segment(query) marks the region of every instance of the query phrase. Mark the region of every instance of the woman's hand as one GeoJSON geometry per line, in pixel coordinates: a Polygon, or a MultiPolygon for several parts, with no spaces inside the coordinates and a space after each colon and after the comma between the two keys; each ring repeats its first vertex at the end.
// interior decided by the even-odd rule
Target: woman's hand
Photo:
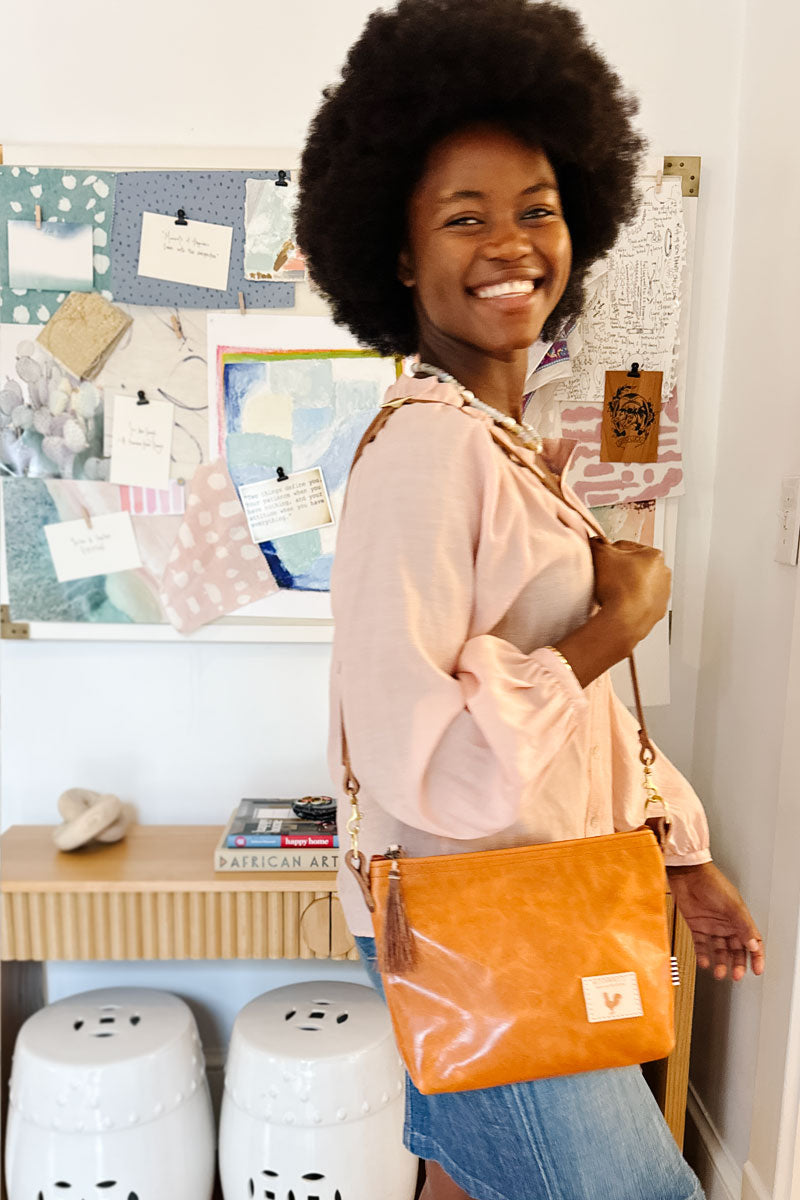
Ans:
{"type": "Polygon", "coordinates": [[[698,965],[702,968],[713,968],[714,979],[724,979],[729,974],[734,981],[740,980],[747,971],[748,953],[753,974],[762,975],[765,963],[763,941],[750,913],[737,889],[712,862],[693,866],[667,868],[669,883],[676,905],[692,933],[698,965]]]}
{"type": "Polygon", "coordinates": [[[590,541],[595,571],[595,595],[599,608],[586,623],[560,640],[556,647],[571,665],[579,683],[583,687],[631,654],[635,646],[666,613],[672,576],[659,550],[630,541],[607,543],[597,537],[590,541]]]}
{"type": "Polygon", "coordinates": [[[631,639],[631,648],[645,637],[659,620],[666,614],[671,585],[671,572],[664,562],[662,553],[655,548],[630,541],[605,542],[597,537],[590,540],[595,572],[595,597],[606,615],[615,617],[631,639]]]}

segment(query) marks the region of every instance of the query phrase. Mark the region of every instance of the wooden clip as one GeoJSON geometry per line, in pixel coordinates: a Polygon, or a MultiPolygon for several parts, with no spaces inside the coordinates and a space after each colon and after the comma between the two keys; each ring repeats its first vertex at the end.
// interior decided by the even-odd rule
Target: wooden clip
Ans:
{"type": "Polygon", "coordinates": [[[42,226],[42,212],[41,205],[36,204],[35,209],[35,219],[36,229],[40,230],[42,226]]]}
{"type": "Polygon", "coordinates": [[[242,316],[246,315],[246,308],[244,295],[243,291],[238,291],[238,303],[240,315],[242,316]]]}
{"type": "Polygon", "coordinates": [[[93,527],[92,524],[91,516],[87,508],[83,505],[81,505],[81,510],[86,524],[89,530],[91,531],[93,527]]]}
{"type": "Polygon", "coordinates": [[[656,172],[656,183],[655,190],[656,194],[660,194],[662,190],[663,178],[663,168],[661,165],[656,172]]]}

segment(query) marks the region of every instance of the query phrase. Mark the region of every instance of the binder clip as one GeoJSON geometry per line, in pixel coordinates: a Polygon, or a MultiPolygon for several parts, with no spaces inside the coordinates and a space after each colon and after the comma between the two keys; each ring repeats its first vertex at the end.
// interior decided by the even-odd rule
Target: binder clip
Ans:
{"type": "Polygon", "coordinates": [[[186,214],[184,208],[179,208],[177,211],[177,217],[174,223],[179,226],[187,226],[188,222],[186,219],[186,214]]]}
{"type": "Polygon", "coordinates": [[[641,374],[639,368],[640,363],[636,362],[632,362],[630,370],[628,372],[628,377],[635,378],[640,378],[641,374]]]}
{"type": "Polygon", "coordinates": [[[285,472],[283,466],[277,466],[277,481],[288,481],[288,476],[285,472]]]}
{"type": "Polygon", "coordinates": [[[137,393],[138,398],[137,401],[137,406],[142,405],[147,405],[149,402],[146,396],[144,391],[140,389],[137,393]]]}
{"type": "Polygon", "coordinates": [[[275,186],[280,187],[288,187],[287,171],[283,170],[278,170],[278,178],[275,182],[275,186]]]}

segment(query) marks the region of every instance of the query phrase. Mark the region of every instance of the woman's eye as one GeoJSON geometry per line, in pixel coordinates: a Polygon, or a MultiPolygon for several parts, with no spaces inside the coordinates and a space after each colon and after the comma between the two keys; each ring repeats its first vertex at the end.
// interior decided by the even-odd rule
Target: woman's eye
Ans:
{"type": "Polygon", "coordinates": [[[472,216],[463,216],[450,219],[446,222],[446,226],[454,226],[465,225],[469,223],[479,223],[479,218],[472,216]]]}
{"type": "Polygon", "coordinates": [[[539,206],[528,210],[523,215],[523,219],[540,219],[549,216],[554,215],[554,210],[551,208],[539,206]]]}

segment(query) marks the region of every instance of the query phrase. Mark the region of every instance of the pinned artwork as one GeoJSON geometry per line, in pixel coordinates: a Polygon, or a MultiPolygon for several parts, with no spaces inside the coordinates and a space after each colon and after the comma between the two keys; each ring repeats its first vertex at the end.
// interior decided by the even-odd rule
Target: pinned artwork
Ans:
{"type": "Polygon", "coordinates": [[[657,461],[663,373],[659,371],[639,371],[636,364],[631,371],[606,371],[605,391],[601,432],[600,462],[620,463],[651,463],[657,461]]]}
{"type": "Polygon", "coordinates": [[[198,468],[193,478],[184,521],[181,525],[163,577],[161,597],[168,620],[182,633],[189,633],[227,613],[235,612],[278,591],[278,587],[258,547],[252,543],[242,506],[230,477],[222,461],[198,468]]]}
{"type": "Polygon", "coordinates": [[[9,285],[12,289],[29,288],[59,292],[90,291],[93,287],[93,228],[89,225],[47,222],[38,227],[34,221],[13,220],[8,222],[9,285]]]}
{"type": "Polygon", "coordinates": [[[296,198],[296,185],[289,180],[279,181],[256,179],[247,179],[246,186],[244,270],[246,279],[266,281],[276,280],[301,281],[307,277],[305,260],[295,240],[293,210],[296,198]]]}
{"type": "Polygon", "coordinates": [[[229,226],[191,220],[187,221],[151,212],[143,212],[137,274],[155,279],[222,291],[227,289],[233,228],[229,226]]]}
{"type": "Polygon", "coordinates": [[[288,475],[279,468],[278,478],[242,486],[240,493],[252,540],[259,543],[280,537],[326,527],[334,523],[330,504],[321,471],[317,468],[288,475]]]}
{"type": "Polygon", "coordinates": [[[113,352],[94,380],[103,390],[105,398],[105,454],[110,456],[113,427],[113,399],[118,393],[136,397],[141,389],[149,399],[169,401],[175,410],[172,443],[170,475],[174,479],[190,479],[197,466],[208,460],[208,397],[206,316],[195,310],[122,305],[122,310],[133,319],[113,352]]]}
{"type": "MultiPolygon", "coordinates": [[[[34,223],[36,206],[41,209],[42,231],[73,226],[90,227],[91,254],[89,288],[101,292],[111,300],[111,259],[110,248],[116,177],[114,173],[71,169],[12,166],[0,166],[0,221],[34,223]]],[[[0,321],[24,325],[43,324],[49,320],[70,291],[84,288],[60,285],[52,289],[43,285],[11,283],[9,277],[9,246],[7,237],[0,230],[0,321]]]]}
{"type": "Polygon", "coordinates": [[[159,597],[160,582],[182,520],[181,516],[137,516],[123,510],[122,488],[106,483],[22,478],[6,480],[3,485],[3,508],[9,603],[13,620],[27,621],[164,624],[166,618],[159,597]],[[87,512],[93,525],[106,515],[122,513],[132,525],[141,563],[139,567],[79,578],[67,583],[59,582],[50,552],[45,526],[66,522],[85,522],[87,512]]]}
{"type": "Polygon", "coordinates": [[[676,373],[683,278],[686,269],[688,237],[683,215],[680,179],[666,177],[658,191],[654,181],[644,184],[638,217],[622,233],[609,255],[591,268],[585,285],[586,303],[574,335],[566,338],[565,376],[558,381],[552,401],[558,408],[561,435],[579,442],[569,472],[569,481],[582,501],[591,507],[680,495],[684,486],[679,430],[679,410],[676,373]],[[650,422],[648,403],[655,413],[656,400],[650,393],[641,400],[618,396],[615,415],[605,408],[606,371],[610,363],[628,363],[645,362],[650,370],[664,375],[656,441],[655,420],[650,422]],[[643,422],[649,425],[649,437],[641,442],[643,422]],[[620,437],[628,448],[620,460],[620,437]]]}
{"type": "Polygon", "coordinates": [[[114,422],[111,452],[110,482],[133,485],[147,488],[166,489],[169,482],[170,457],[174,414],[174,407],[167,401],[147,401],[142,393],[140,399],[118,394],[114,401],[114,422]]]}
{"type": "Polygon", "coordinates": [[[592,514],[601,526],[610,541],[624,540],[637,542],[643,545],[653,546],[657,545],[656,534],[656,514],[658,501],[653,500],[633,503],[623,503],[606,506],[599,506],[592,509],[592,514]]]}
{"type": "Polygon", "coordinates": [[[149,487],[127,486],[120,487],[120,501],[122,510],[137,516],[163,516],[182,515],[185,510],[185,487],[177,481],[172,481],[166,489],[157,489],[149,487]]]}
{"type": "MultiPolygon", "coordinates": [[[[394,360],[358,348],[352,337],[324,318],[242,318],[221,316],[209,318],[209,341],[217,350],[217,392],[213,414],[214,450],[226,459],[232,479],[238,488],[277,477],[279,467],[288,475],[318,467],[324,479],[334,520],[338,520],[349,469],[357,444],[396,375],[394,360]],[[251,332],[263,345],[284,346],[314,342],[316,349],[241,350],[216,342],[223,333],[251,332]]],[[[335,541],[335,524],[260,542],[272,572],[281,588],[328,592],[335,541]]]]}
{"type": "Polygon", "coordinates": [[[610,363],[631,364],[634,360],[664,373],[664,395],[669,395],[675,387],[682,278],[686,263],[687,236],[682,207],[681,180],[676,177],[664,177],[660,192],[653,181],[643,186],[639,211],[632,224],[624,227],[613,249],[590,270],[585,287],[586,301],[577,327],[582,343],[577,354],[570,349],[571,369],[560,396],[563,403],[571,405],[603,402],[606,370],[610,363]]]}
{"type": "MultiPolygon", "coordinates": [[[[256,284],[246,279],[244,269],[246,184],[248,178],[278,181],[278,171],[177,171],[125,171],[118,174],[112,242],[114,298],[124,303],[206,309],[239,308],[239,291],[247,308],[281,308],[294,306],[294,284],[280,281],[256,284]],[[141,273],[140,254],[145,214],[155,214],[170,222],[172,231],[186,231],[195,223],[231,228],[230,263],[226,286],[216,277],[211,286],[195,282],[177,282],[185,275],[162,275],[160,266],[158,279],[141,273]],[[178,219],[188,221],[188,226],[175,225],[178,219]]],[[[174,264],[179,255],[170,253],[174,264]]]]}
{"type": "Polygon", "coordinates": [[[677,388],[661,406],[657,460],[649,463],[627,462],[605,462],[601,460],[603,408],[595,404],[562,405],[560,413],[563,436],[575,440],[578,444],[568,470],[568,481],[584,504],[590,507],[665,498],[682,493],[684,480],[679,435],[679,414],[677,388]]]}
{"type": "Polygon", "coordinates": [[[44,527],[57,579],[61,583],[138,568],[141,561],[129,513],[121,512],[91,518],[88,511],[83,519],[51,524],[44,527]]]}
{"type": "Polygon", "coordinates": [[[91,379],[97,375],[132,320],[127,314],[95,292],[88,293],[72,292],[38,335],[38,341],[67,370],[79,378],[91,379]]]}
{"type": "Polygon", "coordinates": [[[19,476],[50,478],[101,480],[106,477],[108,462],[103,459],[103,412],[101,392],[92,382],[78,380],[63,369],[35,339],[40,326],[0,325],[0,477],[19,476]]]}

